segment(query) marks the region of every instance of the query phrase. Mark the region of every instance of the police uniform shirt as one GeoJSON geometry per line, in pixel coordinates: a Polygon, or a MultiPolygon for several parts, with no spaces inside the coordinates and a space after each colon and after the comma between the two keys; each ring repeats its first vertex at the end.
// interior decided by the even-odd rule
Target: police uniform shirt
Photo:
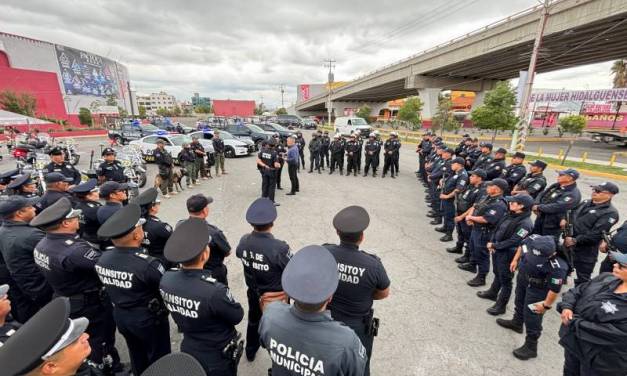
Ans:
{"type": "Polygon", "coordinates": [[[284,241],[276,239],[272,234],[268,233],[253,232],[243,236],[240,241],[236,249],[236,257],[241,259],[244,269],[244,274],[247,286],[252,289],[259,295],[268,292],[273,292],[282,291],[281,280],[282,273],[291,257],[291,253],[289,245],[284,241]]]}
{"type": "MultiPolygon", "coordinates": [[[[452,174],[448,175],[444,183],[442,191],[442,194],[449,194],[456,190],[459,192],[463,192],[467,188],[468,184],[468,180],[469,178],[467,172],[462,169],[452,174]]],[[[456,196],[453,196],[447,200],[454,200],[456,196]]]]}
{"type": "Polygon", "coordinates": [[[586,246],[594,248],[595,261],[597,248],[601,241],[603,232],[607,232],[618,222],[619,214],[615,207],[611,203],[611,201],[599,204],[595,204],[590,200],[584,200],[574,211],[573,221],[575,238],[577,247],[586,246]]]}
{"type": "Polygon", "coordinates": [[[73,185],[78,185],[81,181],[81,173],[73,166],[69,163],[65,162],[58,164],[51,162],[45,168],[48,173],[55,172],[61,173],[67,178],[71,178],[74,180],[70,183],[73,185]]]}
{"type": "Polygon", "coordinates": [[[349,153],[353,154],[353,156],[358,153],[359,149],[359,146],[357,142],[352,140],[346,143],[346,150],[347,156],[349,153]]]}
{"type": "Polygon", "coordinates": [[[547,184],[546,179],[542,173],[536,174],[530,173],[524,176],[518,184],[519,190],[525,190],[530,195],[535,198],[543,191],[547,184]]]}
{"type": "Polygon", "coordinates": [[[335,140],[331,142],[330,147],[332,153],[335,154],[343,154],[344,150],[344,146],[342,141],[340,140],[335,140]]]}
{"type": "Polygon", "coordinates": [[[125,309],[137,307],[148,307],[148,303],[159,295],[158,291],[160,280],[165,270],[159,260],[147,254],[140,248],[116,247],[102,254],[95,267],[97,273],[115,307],[125,309]]]}
{"type": "Polygon", "coordinates": [[[402,146],[400,141],[398,139],[394,139],[392,142],[392,143],[394,150],[393,150],[395,155],[398,155],[399,151],[401,147],[402,146]]]}
{"type": "Polygon", "coordinates": [[[509,183],[510,187],[514,187],[522,179],[523,179],[526,173],[526,167],[522,164],[511,164],[506,167],[503,173],[503,178],[509,183]]]}
{"type": "Polygon", "coordinates": [[[471,185],[463,191],[457,193],[456,198],[457,212],[460,214],[467,211],[474,203],[479,201],[483,194],[483,185],[481,184],[477,186],[471,185]]]}
{"type": "Polygon", "coordinates": [[[160,169],[169,168],[171,168],[173,164],[173,160],[171,154],[165,149],[162,150],[158,148],[156,148],[153,153],[154,158],[160,169]]]}
{"type": "Polygon", "coordinates": [[[158,217],[150,215],[145,216],[146,222],[143,226],[143,229],[145,233],[145,239],[147,239],[146,246],[148,253],[153,256],[163,260],[163,252],[166,243],[172,232],[172,227],[168,224],[161,221],[158,217]]]}
{"type": "Polygon", "coordinates": [[[486,168],[487,180],[493,180],[493,179],[501,177],[505,168],[505,160],[503,159],[493,159],[487,166],[486,168]]]}
{"type": "Polygon", "coordinates": [[[95,201],[81,200],[77,202],[76,208],[81,210],[83,217],[83,222],[81,223],[79,232],[82,238],[90,242],[98,242],[99,240],[97,234],[100,224],[97,215],[98,209],[103,205],[100,203],[95,201]]]}
{"type": "Polygon", "coordinates": [[[380,259],[376,256],[360,250],[357,245],[343,243],[339,245],[324,244],[324,246],[330,251],[338,263],[339,281],[338,287],[329,306],[330,310],[344,316],[361,317],[368,315],[372,307],[373,301],[373,293],[377,290],[384,290],[390,286],[390,280],[380,259]]]}
{"type": "Polygon", "coordinates": [[[489,154],[485,154],[481,152],[481,153],[477,158],[472,168],[472,170],[483,169],[487,169],[488,165],[493,162],[493,157],[489,154]]]}
{"type": "Polygon", "coordinates": [[[374,157],[378,156],[380,149],[381,145],[379,141],[375,140],[374,141],[370,140],[368,140],[365,144],[365,148],[366,156],[369,157],[374,157]]]}
{"type": "MultiPolygon", "coordinates": [[[[579,204],[581,200],[581,194],[578,189],[576,183],[567,186],[561,187],[558,183],[554,183],[545,191],[540,194],[537,200],[540,203],[536,206],[541,213],[551,215],[557,214],[558,215],[562,215],[579,204]]],[[[560,225],[557,223],[553,225],[560,225]]]]}
{"type": "Polygon", "coordinates": [[[244,311],[240,304],[235,301],[229,289],[211,277],[209,271],[194,269],[173,269],[166,272],[161,279],[160,288],[160,293],[166,307],[171,314],[179,329],[184,334],[183,343],[184,347],[201,351],[207,347],[222,349],[236,335],[235,326],[243,319],[244,311]]]}
{"type": "Polygon", "coordinates": [[[533,228],[533,223],[530,218],[530,212],[524,212],[515,214],[509,211],[498,223],[494,234],[491,241],[496,250],[505,250],[517,248],[522,242],[531,232],[533,228]]]}
{"type": "Polygon", "coordinates": [[[68,297],[92,290],[98,290],[102,286],[95,272],[94,268],[101,255],[101,253],[84,240],[80,239],[77,234],[63,234],[49,233],[37,245],[34,250],[34,258],[35,262],[57,295],[68,297]]]}
{"type": "Polygon", "coordinates": [[[287,152],[287,150],[285,146],[283,144],[279,143],[276,146],[276,150],[278,158],[278,160],[282,165],[285,162],[284,157],[287,152]]]}
{"type": "Polygon", "coordinates": [[[51,190],[47,190],[43,195],[37,204],[34,205],[38,213],[42,211],[59,200],[64,197],[68,198],[74,207],[75,199],[68,192],[56,191],[51,190]]]}
{"type": "Polygon", "coordinates": [[[96,214],[98,220],[100,224],[103,224],[109,218],[118,210],[122,208],[122,204],[120,203],[108,201],[103,206],[99,207],[96,214]]]}
{"type": "Polygon", "coordinates": [[[265,149],[264,149],[258,153],[258,158],[267,166],[272,169],[274,169],[274,163],[278,161],[278,157],[276,151],[272,150],[269,148],[265,149]]]}
{"type": "Polygon", "coordinates": [[[393,152],[395,147],[391,138],[390,138],[386,140],[384,144],[384,150],[386,155],[390,155],[387,153],[391,151],[393,152]]]}
{"type": "Polygon", "coordinates": [[[104,181],[115,181],[120,183],[124,183],[127,181],[127,177],[124,173],[124,168],[119,161],[116,160],[110,163],[108,162],[104,162],[99,165],[96,172],[98,177],[104,177],[104,181]]]}
{"type": "Polygon", "coordinates": [[[502,196],[490,197],[492,196],[485,196],[483,200],[476,204],[475,209],[474,216],[479,216],[484,218],[487,222],[485,225],[481,224],[475,223],[475,226],[483,227],[486,226],[494,227],[507,211],[507,206],[502,196]]]}
{"type": "Polygon", "coordinates": [[[267,306],[261,319],[259,329],[261,345],[269,351],[272,362],[272,376],[297,376],[308,375],[312,376],[333,375],[363,375],[367,359],[366,350],[353,330],[341,323],[333,320],[329,311],[317,313],[306,313],[299,311],[295,307],[278,302],[267,306]]]}
{"type": "MultiPolygon", "coordinates": [[[[567,262],[559,257],[552,258],[541,264],[532,264],[527,261],[526,254],[526,247],[523,247],[523,250],[522,257],[519,266],[519,273],[526,273],[528,278],[543,279],[546,281],[546,287],[555,293],[559,293],[564,283],[566,283],[567,274],[569,269],[567,262]]],[[[529,241],[529,237],[522,242],[523,246],[529,241]]]]}

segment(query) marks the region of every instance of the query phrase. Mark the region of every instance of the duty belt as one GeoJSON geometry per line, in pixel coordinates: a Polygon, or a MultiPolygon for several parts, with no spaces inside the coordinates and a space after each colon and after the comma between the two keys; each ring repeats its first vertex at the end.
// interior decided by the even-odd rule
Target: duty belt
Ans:
{"type": "Polygon", "coordinates": [[[537,278],[531,277],[527,275],[529,286],[536,288],[542,289],[546,288],[547,283],[547,279],[545,278],[537,278]]]}

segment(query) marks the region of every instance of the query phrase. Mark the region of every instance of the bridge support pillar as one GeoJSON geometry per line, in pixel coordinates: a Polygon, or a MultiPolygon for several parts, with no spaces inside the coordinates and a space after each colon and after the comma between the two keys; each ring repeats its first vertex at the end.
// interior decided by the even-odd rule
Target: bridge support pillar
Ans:
{"type": "Polygon", "coordinates": [[[441,88],[424,88],[422,89],[418,89],[418,93],[419,97],[423,103],[422,118],[426,120],[430,121],[432,117],[436,114],[438,106],[438,101],[439,95],[442,90],[441,88]]]}
{"type": "Polygon", "coordinates": [[[486,89],[482,91],[479,91],[475,93],[475,98],[472,104],[472,109],[475,109],[483,104],[487,93],[486,89]]]}

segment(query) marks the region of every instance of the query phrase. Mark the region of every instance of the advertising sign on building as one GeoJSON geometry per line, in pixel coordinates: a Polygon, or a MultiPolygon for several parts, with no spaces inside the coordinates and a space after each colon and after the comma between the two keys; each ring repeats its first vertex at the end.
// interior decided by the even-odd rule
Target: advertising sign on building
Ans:
{"type": "Polygon", "coordinates": [[[304,101],[309,100],[310,96],[310,85],[300,85],[299,87],[300,97],[302,101],[304,101]]]}
{"type": "Polygon", "coordinates": [[[68,47],[59,45],[55,45],[57,57],[64,89],[67,95],[87,95],[101,97],[107,97],[111,95],[118,96],[118,73],[115,62],[97,55],[68,47]]]}
{"type": "Polygon", "coordinates": [[[584,90],[566,91],[541,92],[532,94],[530,98],[531,102],[559,102],[580,101],[578,102],[587,101],[599,101],[612,102],[627,101],[627,88],[618,88],[616,89],[584,90]]]}

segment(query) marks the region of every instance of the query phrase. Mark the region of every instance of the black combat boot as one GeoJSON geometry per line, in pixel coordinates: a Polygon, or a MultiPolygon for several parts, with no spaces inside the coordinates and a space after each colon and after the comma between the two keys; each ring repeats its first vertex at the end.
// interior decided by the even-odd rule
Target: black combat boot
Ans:
{"type": "Polygon", "coordinates": [[[442,236],[439,240],[442,242],[449,242],[454,240],[451,232],[446,232],[444,236],[442,236]]]}
{"type": "Polygon", "coordinates": [[[497,298],[496,303],[491,307],[486,310],[488,314],[495,316],[501,315],[505,313],[506,309],[507,302],[503,297],[501,292],[497,298]]]}
{"type": "MultiPolygon", "coordinates": [[[[456,263],[461,264],[469,263],[470,259],[468,256],[464,255],[464,256],[459,257],[454,260],[456,263]]],[[[474,269],[473,272],[475,271],[474,269]]]]}
{"type": "MultiPolygon", "coordinates": [[[[393,178],[394,180],[395,176],[394,174],[393,174],[391,174],[391,178],[393,178]]],[[[398,175],[398,174],[397,173],[397,175],[398,175]]]]}
{"type": "Polygon", "coordinates": [[[440,214],[432,210],[428,212],[426,216],[430,218],[439,218],[440,216],[440,214]]]}
{"type": "Polygon", "coordinates": [[[477,266],[469,262],[464,262],[466,263],[460,263],[458,266],[459,269],[470,272],[475,273],[476,273],[477,266]]]}
{"type": "Polygon", "coordinates": [[[343,175],[343,170],[340,170],[340,175],[343,175]]]}
{"type": "Polygon", "coordinates": [[[442,224],[442,220],[441,217],[438,217],[436,218],[432,221],[429,223],[432,225],[438,225],[442,224]]]}
{"type": "Polygon", "coordinates": [[[437,232],[443,233],[447,233],[447,231],[443,226],[441,227],[436,227],[434,230],[437,232]]]}
{"type": "Polygon", "coordinates": [[[356,169],[354,172],[354,176],[356,177],[358,173],[358,172],[356,169]]]}
{"type": "Polygon", "coordinates": [[[497,300],[498,292],[496,288],[496,283],[493,281],[488,290],[483,291],[479,291],[477,292],[477,296],[483,299],[487,299],[489,300],[496,301],[497,300]]]}
{"type": "Polygon", "coordinates": [[[513,351],[513,355],[518,359],[522,360],[526,360],[537,357],[537,345],[538,339],[530,336],[526,336],[525,343],[520,347],[514,350],[513,351]]]}
{"type": "Polygon", "coordinates": [[[453,247],[446,248],[446,251],[447,253],[460,254],[463,252],[463,247],[460,247],[459,244],[457,244],[453,247]]]}
{"type": "Polygon", "coordinates": [[[478,287],[483,286],[486,284],[485,277],[486,279],[485,275],[479,274],[477,274],[473,279],[467,282],[468,285],[472,287],[478,287]]]}
{"type": "Polygon", "coordinates": [[[366,171],[363,175],[363,177],[367,177],[368,173],[366,171]]]}
{"type": "Polygon", "coordinates": [[[377,175],[375,171],[373,171],[372,176],[372,177],[376,177],[377,175]]]}
{"type": "Polygon", "coordinates": [[[496,320],[496,322],[499,326],[512,330],[518,333],[523,333],[523,322],[519,321],[514,318],[510,320],[500,319],[500,318],[496,320]]]}

